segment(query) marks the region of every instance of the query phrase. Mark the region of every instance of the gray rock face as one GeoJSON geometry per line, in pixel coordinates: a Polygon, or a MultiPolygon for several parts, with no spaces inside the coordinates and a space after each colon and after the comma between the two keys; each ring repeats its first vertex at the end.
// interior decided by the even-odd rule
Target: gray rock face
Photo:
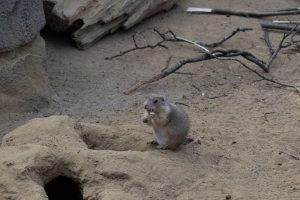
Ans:
{"type": "Polygon", "coordinates": [[[0,3],[0,52],[12,50],[25,44],[31,41],[39,32],[45,24],[45,20],[43,8],[43,4],[42,0],[1,0],[0,3]]]}
{"type": "Polygon", "coordinates": [[[38,35],[33,41],[17,49],[17,50],[0,54],[0,111],[5,112],[6,110],[10,112],[29,111],[33,111],[41,107],[45,107],[49,103],[50,97],[50,92],[48,78],[46,71],[46,52],[44,40],[38,35]]]}

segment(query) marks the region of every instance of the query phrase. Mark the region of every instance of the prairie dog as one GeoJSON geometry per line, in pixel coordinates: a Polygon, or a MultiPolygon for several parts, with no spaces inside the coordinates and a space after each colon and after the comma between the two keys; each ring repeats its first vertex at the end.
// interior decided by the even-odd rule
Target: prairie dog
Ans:
{"type": "Polygon", "coordinates": [[[189,142],[186,137],[190,128],[190,122],[187,113],[183,110],[175,105],[167,102],[164,97],[157,95],[151,95],[144,103],[145,112],[143,118],[143,122],[153,127],[154,132],[154,136],[156,141],[161,149],[169,149],[173,150],[177,148],[182,144],[189,142]]]}

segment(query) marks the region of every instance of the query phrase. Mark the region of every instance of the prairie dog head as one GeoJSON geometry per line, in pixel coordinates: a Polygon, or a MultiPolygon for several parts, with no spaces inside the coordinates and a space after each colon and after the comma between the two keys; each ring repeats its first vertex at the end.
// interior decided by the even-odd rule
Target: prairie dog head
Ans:
{"type": "Polygon", "coordinates": [[[169,106],[169,104],[165,101],[165,97],[158,95],[151,95],[151,96],[147,98],[147,99],[144,103],[144,107],[147,112],[151,114],[156,114],[162,112],[166,112],[168,113],[170,109],[169,106]]]}

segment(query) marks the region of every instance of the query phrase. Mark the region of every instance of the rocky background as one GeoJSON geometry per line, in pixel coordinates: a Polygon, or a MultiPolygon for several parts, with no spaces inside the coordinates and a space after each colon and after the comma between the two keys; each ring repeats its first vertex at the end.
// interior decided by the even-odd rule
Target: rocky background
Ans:
{"type": "Polygon", "coordinates": [[[27,0],[7,0],[0,3],[1,22],[0,27],[0,59],[1,63],[0,68],[0,109],[3,113],[16,112],[37,112],[41,109],[49,106],[49,104],[57,99],[55,93],[51,93],[47,72],[47,54],[44,39],[40,37],[40,32],[46,24],[54,31],[69,33],[75,42],[76,46],[82,49],[89,47],[104,36],[115,31],[120,28],[127,29],[138,23],[144,19],[161,11],[168,10],[174,5],[175,0],[139,0],[121,1],[117,0],[113,1],[83,1],[61,0],[57,1],[27,0]]]}
{"type": "Polygon", "coordinates": [[[1,63],[0,68],[0,108],[1,112],[32,111],[40,107],[49,105],[50,101],[50,89],[48,79],[46,64],[47,57],[46,52],[45,41],[40,37],[39,33],[45,25],[45,18],[43,10],[43,2],[39,0],[28,1],[24,0],[1,1],[0,6],[1,19],[0,30],[0,59],[1,63]]]}

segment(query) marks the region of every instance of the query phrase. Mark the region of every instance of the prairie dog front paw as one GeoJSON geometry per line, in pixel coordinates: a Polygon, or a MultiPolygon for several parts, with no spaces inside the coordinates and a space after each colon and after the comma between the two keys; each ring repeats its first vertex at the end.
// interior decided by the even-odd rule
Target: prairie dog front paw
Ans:
{"type": "Polygon", "coordinates": [[[145,110],[144,115],[143,113],[142,119],[143,123],[150,123],[149,117],[150,117],[149,113],[145,110]]]}
{"type": "Polygon", "coordinates": [[[142,122],[144,123],[148,123],[148,118],[142,118],[142,122]]]}
{"type": "Polygon", "coordinates": [[[154,112],[149,112],[149,116],[153,118],[155,114],[154,112]]]}

